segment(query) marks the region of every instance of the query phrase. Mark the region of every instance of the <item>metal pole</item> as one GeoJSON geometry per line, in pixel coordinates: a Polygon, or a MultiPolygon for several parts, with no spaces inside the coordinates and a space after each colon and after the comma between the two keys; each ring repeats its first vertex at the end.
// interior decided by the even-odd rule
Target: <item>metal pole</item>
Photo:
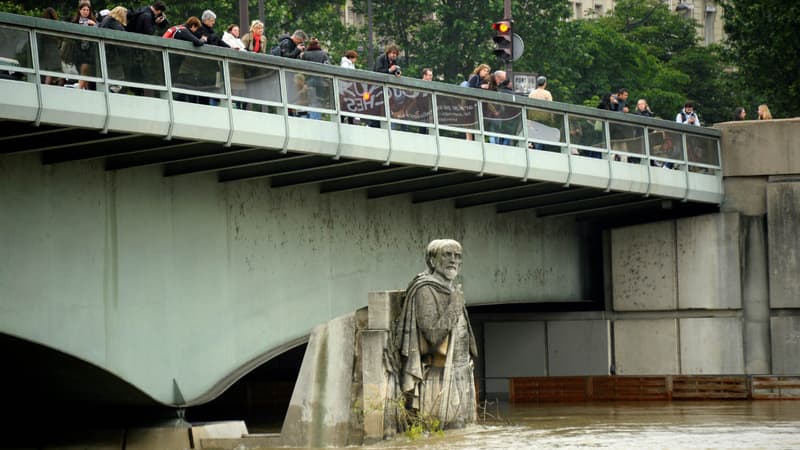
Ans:
{"type": "Polygon", "coordinates": [[[504,17],[512,23],[511,30],[511,49],[512,59],[505,62],[506,70],[508,79],[512,79],[513,71],[514,38],[513,37],[514,31],[512,14],[511,9],[511,0],[504,0],[504,17]]]}
{"type": "Polygon", "coordinates": [[[367,17],[368,15],[368,66],[367,70],[371,70],[374,66],[374,58],[373,35],[373,16],[372,1],[368,0],[367,17]]]}
{"type": "Polygon", "coordinates": [[[239,0],[239,13],[240,35],[242,35],[249,30],[249,9],[248,0],[239,0]]]}

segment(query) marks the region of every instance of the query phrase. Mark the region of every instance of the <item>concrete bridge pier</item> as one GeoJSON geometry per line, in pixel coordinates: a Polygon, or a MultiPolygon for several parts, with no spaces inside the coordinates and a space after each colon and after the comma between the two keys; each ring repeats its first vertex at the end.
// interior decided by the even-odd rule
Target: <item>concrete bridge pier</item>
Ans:
{"type": "Polygon", "coordinates": [[[768,275],[767,266],[767,242],[764,216],[741,216],[742,230],[743,267],[742,282],[742,298],[744,329],[744,350],[745,374],[769,374],[771,370],[770,337],[770,317],[768,275]]]}

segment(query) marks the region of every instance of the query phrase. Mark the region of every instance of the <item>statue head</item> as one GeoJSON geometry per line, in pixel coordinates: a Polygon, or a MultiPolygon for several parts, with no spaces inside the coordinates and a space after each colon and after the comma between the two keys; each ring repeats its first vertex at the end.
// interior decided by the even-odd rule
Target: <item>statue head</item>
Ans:
{"type": "Polygon", "coordinates": [[[461,269],[462,261],[462,248],[460,243],[451,239],[438,239],[430,242],[427,247],[426,254],[426,263],[430,271],[430,273],[442,279],[442,281],[451,282],[455,279],[461,269]]]}

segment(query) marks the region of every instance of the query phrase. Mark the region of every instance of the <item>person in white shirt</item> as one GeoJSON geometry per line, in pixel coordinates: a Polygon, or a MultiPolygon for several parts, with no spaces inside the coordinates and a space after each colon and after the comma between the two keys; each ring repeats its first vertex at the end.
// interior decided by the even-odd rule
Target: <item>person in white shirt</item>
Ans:
{"type": "Polygon", "coordinates": [[[351,69],[355,69],[355,63],[358,57],[358,53],[353,50],[348,50],[345,54],[341,59],[340,63],[341,67],[349,68],[351,69]]]}
{"type": "Polygon", "coordinates": [[[235,50],[246,50],[245,45],[240,38],[240,27],[235,24],[231,24],[223,34],[222,40],[231,48],[235,50]]]}
{"type": "Polygon", "coordinates": [[[686,102],[683,109],[677,114],[676,118],[676,122],[679,123],[697,126],[701,126],[699,118],[693,109],[693,102],[686,102]]]}

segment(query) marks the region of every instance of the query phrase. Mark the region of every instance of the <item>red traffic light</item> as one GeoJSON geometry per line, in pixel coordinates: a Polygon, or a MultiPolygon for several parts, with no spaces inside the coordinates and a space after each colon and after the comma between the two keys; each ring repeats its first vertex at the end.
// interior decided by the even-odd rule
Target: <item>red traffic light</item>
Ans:
{"type": "Polygon", "coordinates": [[[511,29],[511,25],[509,21],[500,21],[492,24],[492,28],[497,32],[502,33],[508,33],[511,29]]]}
{"type": "Polygon", "coordinates": [[[493,52],[497,57],[505,61],[509,61],[513,60],[513,55],[512,30],[513,22],[510,20],[503,20],[492,23],[492,27],[495,31],[495,35],[492,38],[495,44],[493,52]]]}

